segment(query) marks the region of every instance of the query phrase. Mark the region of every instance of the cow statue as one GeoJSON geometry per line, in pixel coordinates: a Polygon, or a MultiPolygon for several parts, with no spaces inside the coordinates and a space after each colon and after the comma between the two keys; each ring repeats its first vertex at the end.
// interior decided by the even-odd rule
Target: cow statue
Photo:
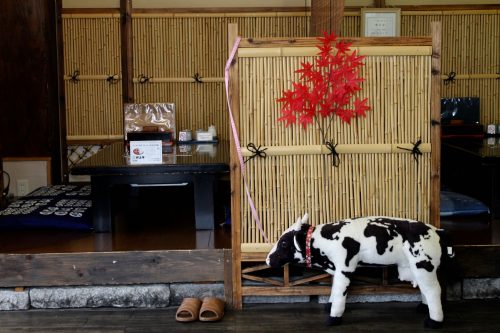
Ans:
{"type": "Polygon", "coordinates": [[[443,322],[443,313],[441,301],[441,289],[436,272],[445,256],[452,256],[452,249],[445,246],[441,240],[441,231],[430,225],[418,221],[400,218],[377,216],[350,219],[314,226],[308,225],[308,214],[306,214],[283,233],[267,256],[266,263],[273,267],[280,267],[288,263],[304,264],[308,267],[320,268],[335,277],[329,301],[331,303],[330,315],[327,321],[327,325],[339,325],[345,309],[346,296],[351,276],[359,264],[397,265],[399,280],[412,282],[413,287],[419,286],[422,296],[422,303],[428,305],[429,317],[425,321],[425,327],[440,328],[443,322]]]}

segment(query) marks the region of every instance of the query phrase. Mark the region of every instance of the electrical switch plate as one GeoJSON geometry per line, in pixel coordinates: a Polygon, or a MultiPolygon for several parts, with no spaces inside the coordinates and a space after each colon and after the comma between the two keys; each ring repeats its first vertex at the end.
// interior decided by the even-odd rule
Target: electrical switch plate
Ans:
{"type": "Polygon", "coordinates": [[[17,180],[17,196],[19,197],[27,195],[29,192],[29,181],[26,179],[21,179],[17,180]]]}

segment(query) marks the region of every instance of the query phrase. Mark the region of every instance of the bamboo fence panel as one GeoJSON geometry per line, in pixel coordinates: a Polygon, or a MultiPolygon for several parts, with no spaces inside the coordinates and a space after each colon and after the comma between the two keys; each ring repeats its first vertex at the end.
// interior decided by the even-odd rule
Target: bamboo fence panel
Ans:
{"type": "Polygon", "coordinates": [[[227,54],[227,27],[228,21],[246,22],[246,29],[261,36],[269,36],[273,34],[282,34],[290,36],[307,33],[307,26],[305,16],[287,16],[273,15],[257,18],[239,15],[229,16],[225,15],[217,16],[213,14],[205,15],[150,15],[138,14],[133,16],[134,74],[134,94],[137,103],[166,101],[176,103],[176,120],[178,129],[191,129],[206,128],[211,124],[216,124],[219,139],[226,141],[229,137],[227,113],[222,75],[227,54]],[[149,79],[147,83],[140,84],[141,74],[149,79]],[[203,83],[196,83],[195,76],[203,83]],[[277,22],[269,24],[271,19],[277,22]]]}
{"type": "MultiPolygon", "coordinates": [[[[424,153],[416,162],[411,154],[401,150],[391,153],[395,146],[411,147],[418,139],[425,143],[430,143],[430,55],[367,56],[361,75],[366,78],[361,95],[369,98],[372,109],[365,118],[357,118],[351,125],[335,120],[328,131],[327,138],[338,144],[339,154],[345,146],[346,152],[340,154],[341,163],[337,169],[332,166],[330,157],[321,152],[321,136],[317,128],[304,130],[299,126],[286,127],[276,120],[280,117],[279,104],[275,101],[299,76],[294,72],[302,62],[313,58],[305,56],[283,57],[259,53],[253,58],[244,49],[245,57],[239,57],[240,79],[240,139],[246,156],[245,146],[250,143],[269,148],[269,153],[265,159],[255,157],[246,164],[249,187],[269,242],[275,242],[283,230],[305,212],[309,212],[312,225],[343,218],[366,215],[383,215],[413,218],[429,222],[430,182],[430,154],[424,153]]],[[[241,238],[242,248],[265,243],[251,216],[248,203],[242,192],[241,201],[241,238]]]]}
{"type": "Polygon", "coordinates": [[[123,127],[121,85],[114,80],[110,82],[107,80],[110,76],[119,81],[121,72],[120,47],[120,22],[119,15],[113,14],[94,14],[90,15],[63,15],[63,36],[66,109],[66,125],[68,139],[83,137],[100,136],[120,136],[123,132],[123,127]],[[72,82],[71,77],[76,71],[80,74],[72,82]]]}
{"type": "Polygon", "coordinates": [[[442,97],[461,97],[470,96],[479,97],[481,105],[480,124],[500,123],[500,81],[496,78],[500,77],[500,13],[496,10],[476,11],[442,11],[434,12],[430,11],[413,13],[414,12],[402,12],[402,34],[410,36],[428,35],[430,31],[430,21],[441,21],[443,26],[442,47],[442,74],[456,73],[456,80],[449,84],[442,83],[442,97]]]}
{"type": "MultiPolygon", "coordinates": [[[[228,139],[228,121],[223,115],[227,110],[222,85],[223,67],[227,57],[227,24],[237,22],[241,35],[260,37],[304,37],[309,35],[309,12],[293,12],[243,13],[133,13],[134,57],[134,80],[138,81],[141,74],[151,79],[148,85],[135,84],[136,102],[167,101],[177,103],[179,115],[177,128],[187,128],[208,127],[207,119],[215,119],[221,139],[228,139]],[[205,86],[212,85],[214,89],[191,89],[192,94],[188,99],[184,91],[197,72],[205,86]],[[216,117],[197,114],[207,110],[203,105],[213,108],[209,113],[217,113],[216,117]],[[162,88],[152,89],[151,85],[157,85],[162,88]],[[178,84],[177,89],[168,86],[178,84]],[[187,112],[196,112],[188,117],[187,112]]],[[[430,11],[403,11],[401,19],[401,36],[429,36],[431,21],[441,21],[443,26],[442,73],[447,74],[454,71],[457,75],[453,84],[442,85],[442,97],[478,96],[481,100],[481,124],[500,123],[500,85],[494,74],[500,73],[500,14],[498,10],[464,11],[430,11]],[[477,76],[491,75],[493,78],[481,78],[477,76]],[[459,78],[464,75],[471,75],[471,78],[459,78]]],[[[118,13],[104,13],[80,14],[63,14],[64,75],[69,77],[75,70],[79,70],[81,83],[93,76],[100,76],[91,82],[96,82],[109,75],[120,75],[120,18],[118,13]]],[[[73,86],[67,92],[66,99],[72,99],[73,103],[66,113],[69,136],[96,135],[94,128],[100,128],[100,135],[123,135],[122,126],[114,119],[121,119],[123,113],[121,101],[121,83],[112,87],[118,91],[112,95],[100,94],[104,100],[97,100],[84,94],[73,86]],[[82,108],[101,110],[106,104],[106,114],[113,119],[112,125],[96,124],[94,120],[103,119],[98,115],[91,117],[82,108]],[[81,127],[81,132],[70,132],[81,127]],[[113,103],[108,102],[106,98],[113,98],[113,103]],[[81,125],[76,124],[80,122],[88,122],[81,125]]],[[[341,36],[359,36],[360,16],[358,10],[348,9],[344,14],[341,36]]]]}

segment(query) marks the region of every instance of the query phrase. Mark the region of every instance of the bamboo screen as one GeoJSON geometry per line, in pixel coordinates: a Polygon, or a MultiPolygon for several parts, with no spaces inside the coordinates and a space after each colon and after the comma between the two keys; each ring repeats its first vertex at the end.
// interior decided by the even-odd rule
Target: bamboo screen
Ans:
{"type": "MultiPolygon", "coordinates": [[[[220,139],[229,139],[226,106],[222,81],[223,68],[228,52],[226,43],[228,23],[238,23],[241,35],[259,37],[302,37],[307,35],[309,30],[309,14],[305,12],[262,13],[134,13],[132,18],[134,45],[134,60],[135,102],[175,102],[178,110],[178,127],[195,129],[216,123],[220,139]],[[195,83],[194,77],[197,73],[203,83],[195,83]],[[140,84],[145,78],[149,78],[146,83],[140,84]]],[[[121,89],[121,81],[116,84],[109,84],[105,79],[108,75],[121,74],[120,61],[120,19],[118,14],[103,13],[99,14],[63,14],[63,22],[67,131],[68,139],[119,138],[123,135],[121,89]],[[77,69],[80,73],[78,84],[71,81],[71,76],[77,69]]],[[[455,80],[448,84],[442,83],[442,97],[478,96],[481,101],[481,124],[500,123],[500,80],[496,79],[500,70],[500,14],[498,10],[476,11],[403,11],[401,34],[405,36],[429,36],[430,21],[441,21],[443,26],[442,45],[442,74],[456,72],[455,80]]],[[[342,36],[359,36],[360,11],[345,11],[342,27],[342,36]]]]}
{"type": "MultiPolygon", "coordinates": [[[[252,155],[245,148],[249,143],[268,148],[266,158],[253,158],[246,163],[248,185],[269,241],[274,242],[287,227],[307,211],[312,225],[357,216],[384,215],[411,218],[433,223],[439,222],[429,220],[431,193],[431,156],[430,152],[431,132],[430,104],[431,94],[431,46],[383,46],[379,47],[359,46],[357,51],[366,56],[362,75],[365,79],[360,96],[368,98],[372,108],[365,118],[358,118],[349,125],[336,118],[326,136],[333,143],[339,145],[335,148],[340,155],[339,167],[332,166],[332,157],[327,155],[328,150],[321,146],[323,140],[316,126],[305,130],[298,125],[287,127],[277,121],[280,116],[280,105],[276,101],[298,76],[294,71],[300,67],[300,63],[313,58],[301,54],[316,54],[317,48],[239,48],[240,119],[239,132],[243,154],[247,156],[252,155]],[[418,140],[423,141],[420,147],[423,154],[417,158],[402,148],[411,149],[418,140]],[[288,52],[293,56],[278,56],[288,52]]],[[[246,196],[242,192],[241,201],[241,233],[242,251],[250,244],[265,243],[252,217],[246,196]]]]}
{"type": "MultiPolygon", "coordinates": [[[[442,63],[441,70],[442,74],[456,73],[455,80],[448,84],[443,80],[441,93],[442,97],[461,97],[470,96],[479,97],[481,105],[480,124],[500,123],[500,78],[500,38],[500,11],[496,10],[474,11],[467,11],[408,12],[403,12],[401,17],[402,25],[401,34],[409,36],[424,36],[430,34],[430,21],[441,21],[443,30],[442,41],[442,63]]],[[[442,75],[444,80],[448,76],[442,75]]]]}
{"type": "Polygon", "coordinates": [[[98,139],[112,139],[123,135],[123,119],[120,75],[121,71],[120,48],[120,20],[118,14],[90,14],[82,15],[72,14],[64,16],[63,22],[64,66],[66,98],[66,118],[68,139],[79,139],[83,138],[98,139]]]}
{"type": "Polygon", "coordinates": [[[177,128],[195,130],[199,128],[205,129],[212,124],[216,125],[219,138],[225,140],[229,139],[228,132],[227,112],[223,82],[223,68],[227,55],[227,21],[240,22],[247,32],[261,36],[279,35],[294,36],[307,34],[305,14],[297,15],[279,16],[275,14],[257,17],[237,15],[233,17],[219,14],[181,15],[135,14],[133,18],[134,70],[134,87],[135,99],[137,103],[166,101],[176,103],[176,112],[177,128]]]}

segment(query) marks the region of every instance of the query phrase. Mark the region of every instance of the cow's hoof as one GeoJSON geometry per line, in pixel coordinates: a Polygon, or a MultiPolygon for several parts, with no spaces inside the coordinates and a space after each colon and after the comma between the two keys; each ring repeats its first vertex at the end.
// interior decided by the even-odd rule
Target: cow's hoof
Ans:
{"type": "Polygon", "coordinates": [[[332,304],[333,303],[329,302],[324,305],[324,309],[326,313],[330,313],[331,311],[332,304]]]}
{"type": "Polygon", "coordinates": [[[327,326],[336,326],[341,325],[342,321],[342,317],[333,317],[329,316],[326,322],[327,326]]]}
{"type": "Polygon", "coordinates": [[[425,322],[424,320],[424,325],[426,328],[437,329],[441,328],[443,327],[443,323],[441,320],[441,322],[433,320],[430,318],[426,318],[425,322]]]}
{"type": "Polygon", "coordinates": [[[429,310],[428,311],[428,307],[427,305],[423,303],[419,303],[416,308],[417,313],[421,313],[428,314],[429,310]]]}

